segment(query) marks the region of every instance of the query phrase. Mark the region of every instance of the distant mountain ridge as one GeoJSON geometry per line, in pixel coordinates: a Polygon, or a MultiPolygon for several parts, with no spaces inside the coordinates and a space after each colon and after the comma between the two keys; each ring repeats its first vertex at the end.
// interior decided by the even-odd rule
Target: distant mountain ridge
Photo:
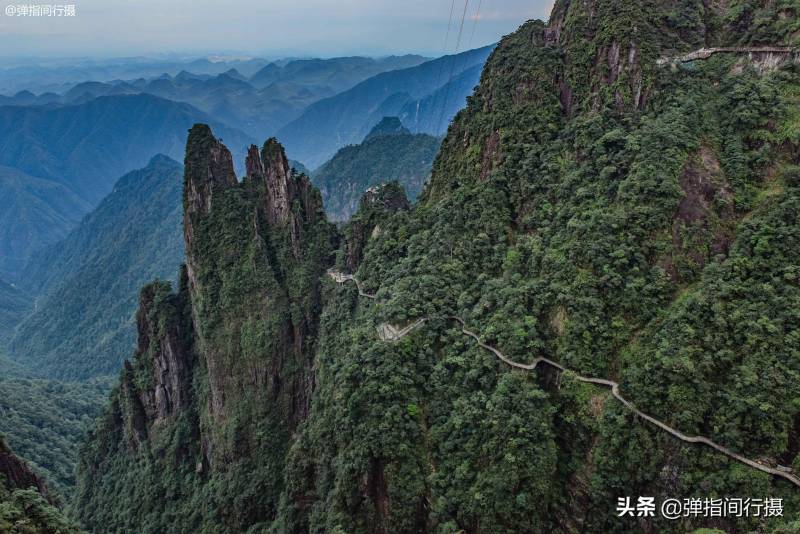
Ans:
{"type": "Polygon", "coordinates": [[[0,107],[0,164],[18,169],[30,175],[55,181],[67,187],[92,206],[109,193],[113,184],[113,178],[146,164],[153,154],[163,153],[179,159],[186,130],[200,117],[218,124],[229,144],[242,154],[250,139],[247,135],[216,121],[201,111],[187,104],[174,102],[150,95],[138,94],[99,97],[81,104],[53,108],[43,107],[0,107]]]}
{"type": "Polygon", "coordinates": [[[59,94],[49,92],[37,96],[29,91],[21,91],[13,96],[0,96],[0,105],[28,106],[33,105],[55,106],[82,103],[101,96],[148,94],[194,106],[215,119],[257,137],[274,135],[278,129],[298,116],[311,103],[345,90],[366,79],[382,72],[415,66],[428,60],[422,56],[406,55],[376,59],[364,57],[292,60],[282,64],[270,63],[249,78],[234,68],[215,74],[194,73],[184,70],[173,76],[166,74],[152,78],[105,82],[87,81],[76,84],[59,94]]]}
{"type": "Polygon", "coordinates": [[[155,156],[146,168],[126,174],[116,184],[112,193],[70,233],[64,241],[43,250],[34,256],[27,267],[24,289],[39,295],[36,310],[19,325],[8,349],[9,355],[19,363],[35,369],[39,375],[61,378],[82,379],[116,372],[135,340],[133,317],[139,286],[157,278],[174,280],[176,269],[183,259],[183,242],[181,230],[181,205],[182,165],[164,156],[155,156]]]}
{"type": "Polygon", "coordinates": [[[416,66],[429,59],[422,56],[409,54],[401,56],[390,56],[382,58],[373,58],[357,56],[323,59],[307,59],[293,60],[283,65],[272,63],[268,64],[252,76],[249,80],[256,87],[263,88],[275,83],[288,81],[313,85],[326,85],[336,92],[341,92],[372,76],[384,72],[416,66]]]}
{"type": "Polygon", "coordinates": [[[403,135],[412,133],[403,124],[398,117],[384,117],[380,122],[376,124],[364,139],[365,142],[376,137],[387,135],[403,135]]]}
{"type": "MultiPolygon", "coordinates": [[[[208,115],[187,104],[174,102],[149,95],[119,95],[99,97],[81,104],[58,107],[0,107],[0,276],[10,282],[23,282],[21,269],[36,250],[62,239],[111,189],[116,178],[134,169],[144,167],[154,154],[161,153],[180,158],[186,130],[198,119],[212,120],[208,115]]],[[[228,143],[241,155],[250,141],[248,135],[214,120],[228,143]]]]}
{"type": "Polygon", "coordinates": [[[0,94],[14,94],[24,90],[36,92],[62,93],[67,88],[79,81],[94,80],[106,82],[154,77],[163,73],[176,74],[182,71],[190,71],[198,75],[213,76],[234,68],[249,77],[271,61],[263,58],[204,58],[190,59],[132,58],[118,58],[106,60],[88,59],[83,61],[72,59],[56,59],[33,61],[27,58],[18,64],[0,68],[0,94]]]}
{"type": "Polygon", "coordinates": [[[90,204],[64,185],[51,181],[34,177],[16,169],[0,166],[0,277],[12,282],[22,275],[22,269],[30,255],[39,248],[53,243],[66,236],[72,227],[79,222],[82,215],[90,209],[90,204]]]}
{"type": "MultiPolygon", "coordinates": [[[[397,116],[408,103],[427,97],[448,84],[452,72],[454,79],[473,68],[482,66],[493,49],[493,45],[458,54],[435,59],[414,67],[383,73],[362,82],[351,89],[313,104],[306,109],[301,116],[279,130],[277,136],[285,146],[289,154],[312,168],[319,166],[343,146],[360,142],[376,122],[385,116],[397,116]]],[[[472,92],[472,87],[465,91],[463,85],[458,85],[458,91],[453,90],[448,102],[454,102],[456,110],[463,107],[466,96],[472,92]]],[[[444,129],[452,117],[449,106],[440,126],[444,129]]],[[[438,110],[428,107],[431,113],[438,118],[438,110]]],[[[440,131],[430,131],[438,135],[440,131]]]]}
{"type": "Polygon", "coordinates": [[[450,121],[464,105],[464,98],[472,93],[475,86],[479,83],[483,65],[477,64],[463,71],[434,92],[418,100],[410,100],[405,103],[397,114],[402,123],[415,133],[426,133],[434,135],[443,135],[450,121]]]}

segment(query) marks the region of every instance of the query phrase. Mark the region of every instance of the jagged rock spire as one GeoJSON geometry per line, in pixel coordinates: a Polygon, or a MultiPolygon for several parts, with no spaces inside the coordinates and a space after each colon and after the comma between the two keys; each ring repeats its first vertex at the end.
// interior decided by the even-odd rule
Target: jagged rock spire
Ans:
{"type": "Polygon", "coordinates": [[[210,127],[204,124],[196,124],[189,130],[184,163],[184,186],[183,193],[184,215],[184,236],[186,248],[188,276],[193,286],[196,281],[193,251],[197,225],[199,221],[211,212],[213,199],[226,189],[238,185],[231,154],[225,145],[214,137],[210,127]]]}
{"type": "Polygon", "coordinates": [[[265,143],[262,149],[261,154],[266,181],[268,198],[267,197],[268,217],[271,224],[285,225],[289,218],[292,199],[296,196],[297,191],[292,179],[290,167],[283,146],[274,138],[270,138],[265,143]]]}
{"type": "Polygon", "coordinates": [[[250,184],[255,184],[263,182],[265,174],[258,147],[255,145],[250,145],[246,159],[246,181],[250,184]]]}
{"type": "Polygon", "coordinates": [[[184,209],[187,216],[195,213],[206,214],[210,211],[213,197],[222,190],[234,186],[238,183],[234,169],[231,153],[224,144],[215,138],[209,126],[202,124],[196,124],[189,130],[184,167],[184,209]]]}

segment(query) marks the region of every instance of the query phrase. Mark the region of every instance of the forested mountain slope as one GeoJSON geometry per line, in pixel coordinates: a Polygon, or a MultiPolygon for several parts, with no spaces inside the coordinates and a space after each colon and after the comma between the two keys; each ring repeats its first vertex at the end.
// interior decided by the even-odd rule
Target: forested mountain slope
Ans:
{"type": "Polygon", "coordinates": [[[32,298],[24,292],[0,279],[0,346],[4,346],[13,334],[15,326],[24,318],[31,306],[32,298]]]}
{"type": "Polygon", "coordinates": [[[40,248],[64,238],[90,208],[89,203],[60,183],[34,177],[16,169],[0,166],[0,277],[16,282],[22,274],[22,270],[33,252],[40,248]]]}
{"type": "Polygon", "coordinates": [[[146,282],[157,278],[168,280],[176,278],[176,270],[184,258],[181,232],[181,165],[165,156],[155,156],[145,168],[127,174],[118,180],[112,193],[61,242],[39,252],[26,267],[25,287],[30,293],[39,295],[35,309],[18,327],[8,351],[12,358],[43,376],[65,379],[81,379],[117,373],[135,343],[135,326],[133,318],[136,309],[138,290],[146,282]]]}
{"type": "Polygon", "coordinates": [[[79,383],[68,383],[46,380],[10,378],[3,373],[0,378],[0,432],[17,455],[26,461],[32,470],[46,481],[52,492],[66,502],[75,483],[74,472],[79,447],[93,422],[102,412],[110,386],[106,381],[95,381],[79,383]]]}
{"type": "Polygon", "coordinates": [[[393,181],[398,181],[408,193],[411,200],[415,200],[429,176],[432,165],[440,144],[440,139],[426,134],[411,134],[395,116],[393,123],[388,117],[376,125],[361,144],[348,146],[339,150],[334,157],[318,169],[313,175],[313,182],[320,189],[328,218],[334,221],[345,221],[355,212],[362,196],[371,187],[393,181]]]}
{"type": "MultiPolygon", "coordinates": [[[[487,62],[479,87],[451,125],[419,204],[412,211],[393,185],[369,192],[339,240],[328,232],[313,191],[316,232],[305,219],[278,215],[310,204],[282,180],[267,180],[265,200],[235,181],[228,151],[199,126],[187,143],[185,213],[188,266],[176,294],[157,284],[142,292],[139,347],[82,457],[77,508],[90,531],[220,528],[224,531],[349,533],[688,532],[707,526],[730,532],[790,532],[800,520],[800,491],[788,478],[769,475],[701,443],[688,443],[641,418],[603,387],[578,381],[575,374],[613,380],[632,405],[690,436],[703,436],[764,465],[800,472],[800,283],[800,132],[797,3],[738,0],[717,5],[696,1],[558,0],[548,23],[531,21],[500,42],[487,62]],[[613,510],[618,497],[768,496],[783,499],[783,518],[622,518],[613,510]],[[705,46],[763,46],[782,48],[771,52],[733,51],[686,63],[666,60],[705,46]],[[524,364],[544,357],[576,372],[559,372],[557,367],[514,368],[466,335],[459,321],[509,359],[524,364]],[[311,335],[274,335],[282,321],[313,326],[311,335]],[[283,408],[261,412],[268,394],[283,408]],[[286,362],[303,362],[299,375],[286,362]],[[113,499],[114,489],[134,498],[113,499]],[[273,288],[293,287],[276,298],[273,288]]],[[[251,154],[248,175],[288,176],[274,144],[267,142],[259,160],[251,154]]]]}

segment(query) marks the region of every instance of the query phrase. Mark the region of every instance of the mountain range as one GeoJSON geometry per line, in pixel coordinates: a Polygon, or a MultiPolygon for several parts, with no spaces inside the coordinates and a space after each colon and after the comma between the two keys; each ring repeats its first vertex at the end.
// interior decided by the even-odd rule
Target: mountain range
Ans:
{"type": "MultiPolygon", "coordinates": [[[[336,150],[346,145],[359,143],[369,132],[371,128],[385,116],[398,116],[404,107],[436,93],[451,82],[465,74],[465,80],[478,81],[475,77],[493,48],[489,46],[455,55],[445,56],[414,67],[383,73],[364,81],[348,90],[310,105],[299,117],[279,130],[277,136],[286,147],[289,154],[311,168],[317,167],[332,157],[336,150]]],[[[441,98],[429,102],[425,110],[437,120],[413,121],[414,128],[436,125],[436,129],[412,129],[412,131],[440,135],[446,127],[452,117],[450,112],[461,108],[467,95],[471,93],[473,86],[466,88],[462,82],[452,86],[448,99],[441,98]]]]}
{"type": "Polygon", "coordinates": [[[64,185],[93,207],[111,190],[115,178],[130,170],[144,166],[154,154],[161,153],[180,158],[182,139],[192,123],[200,119],[216,124],[234,147],[238,147],[242,152],[250,140],[245,134],[217,123],[206,114],[187,104],[174,102],[150,95],[138,94],[94,98],[84,103],[53,108],[37,106],[27,107],[8,106],[0,108],[0,164],[20,170],[35,177],[47,179],[64,185]]]}
{"type": "MultiPolygon", "coordinates": [[[[154,154],[163,153],[181,159],[183,139],[188,128],[199,118],[211,120],[209,116],[187,104],[174,102],[149,95],[102,96],[80,104],[57,107],[0,107],[0,212],[0,277],[24,284],[22,268],[35,250],[61,240],[112,188],[116,179],[126,172],[145,166],[154,154]]],[[[250,141],[247,135],[223,125],[217,125],[231,144],[243,153],[250,141]]]]}
{"type": "Polygon", "coordinates": [[[35,310],[20,323],[8,347],[9,355],[21,365],[31,368],[37,375],[65,379],[83,379],[116,373],[135,341],[135,326],[133,318],[137,302],[137,288],[151,279],[174,279],[176,271],[183,259],[183,241],[181,235],[181,202],[182,166],[165,156],[155,156],[145,168],[127,174],[118,180],[112,191],[63,241],[41,250],[33,256],[25,269],[23,289],[37,296],[35,310]]]}
{"type": "MultiPolygon", "coordinates": [[[[124,81],[78,83],[60,94],[23,91],[12,97],[0,97],[0,134],[0,200],[4,223],[0,232],[0,277],[21,284],[22,269],[35,250],[59,241],[109,192],[116,176],[145,165],[153,154],[160,153],[180,159],[185,131],[196,121],[212,125],[241,158],[252,134],[263,139],[297,117],[313,103],[344,90],[321,108],[325,116],[361,110],[364,132],[352,140],[357,143],[382,116],[381,109],[402,112],[413,131],[437,129],[432,125],[446,122],[453,111],[461,105],[489,48],[430,62],[417,55],[373,59],[353,57],[324,60],[298,60],[270,63],[246,77],[234,68],[213,74],[184,72],[124,81]],[[403,92],[386,99],[389,85],[403,92]],[[418,106],[413,106],[410,94],[422,98],[418,106]],[[384,104],[378,111],[370,108],[375,102],[384,104]],[[452,83],[446,83],[449,72],[455,72],[452,83]]],[[[311,153],[311,164],[318,165],[347,142],[336,132],[337,141],[327,147],[299,144],[293,157],[311,153]]],[[[294,167],[306,169],[303,163],[293,161],[294,167]]]]}
{"type": "Polygon", "coordinates": [[[248,78],[234,68],[214,75],[192,73],[184,70],[173,76],[165,74],[155,77],[123,81],[119,80],[107,82],[90,81],[78,83],[59,94],[52,92],[35,95],[29,91],[21,91],[13,96],[0,97],[0,105],[28,106],[35,105],[49,106],[78,104],[103,96],[148,94],[177,102],[188,103],[217,120],[256,137],[272,136],[281,127],[300,115],[307,106],[318,100],[341,92],[366,79],[383,72],[415,66],[427,60],[420,56],[408,55],[399,57],[393,56],[378,59],[357,57],[299,60],[277,63],[270,63],[248,78]]]}

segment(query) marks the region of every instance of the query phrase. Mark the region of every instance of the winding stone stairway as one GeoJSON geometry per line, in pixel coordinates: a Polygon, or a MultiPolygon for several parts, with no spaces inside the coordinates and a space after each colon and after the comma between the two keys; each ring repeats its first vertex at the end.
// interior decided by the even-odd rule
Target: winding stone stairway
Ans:
{"type": "Polygon", "coordinates": [[[794,55],[796,60],[798,55],[798,51],[791,47],[777,46],[756,46],[754,47],[722,47],[702,48],[680,56],[668,57],[663,57],[657,60],[658,65],[685,63],[697,60],[705,60],[716,54],[763,55],[768,55],[783,56],[794,55]]]}
{"type": "MultiPolygon", "coordinates": [[[[665,423],[637,409],[633,403],[624,398],[620,392],[618,383],[607,379],[582,376],[554,361],[544,357],[538,357],[531,363],[519,363],[509,358],[496,348],[482,342],[478,334],[468,329],[464,321],[458,317],[452,316],[447,318],[459,323],[463,334],[474,339],[479,346],[495,355],[500,360],[512,367],[528,371],[535,370],[540,363],[545,364],[562,372],[571,372],[578,381],[610,388],[613,396],[629,410],[639,417],[643,419],[680,440],[689,443],[700,443],[712,448],[721,453],[752,468],[787,480],[800,488],[800,480],[791,469],[780,466],[776,468],[762,464],[741,455],[705,437],[699,436],[689,436],[671,427],[665,423]]],[[[395,342],[406,336],[426,322],[423,318],[401,329],[386,322],[377,328],[380,339],[384,341],[395,342]]],[[[334,270],[329,270],[328,274],[337,284],[343,284],[349,280],[355,283],[361,296],[374,300],[377,296],[365,292],[357,278],[353,275],[344,274],[334,270]]]]}

